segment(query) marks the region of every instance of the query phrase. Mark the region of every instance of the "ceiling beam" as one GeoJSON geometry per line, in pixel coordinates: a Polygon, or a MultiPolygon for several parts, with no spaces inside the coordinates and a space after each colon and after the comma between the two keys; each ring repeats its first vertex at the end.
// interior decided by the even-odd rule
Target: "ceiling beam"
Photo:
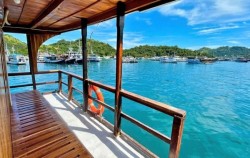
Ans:
{"type": "Polygon", "coordinates": [[[46,7],[48,8],[46,8],[42,11],[40,15],[31,22],[30,27],[33,28],[33,29],[37,27],[49,18],[50,18],[49,15],[52,12],[57,9],[64,0],[54,0],[46,7]]]}
{"type": "Polygon", "coordinates": [[[16,33],[31,34],[53,34],[57,35],[61,33],[60,31],[50,30],[46,30],[34,29],[22,27],[5,26],[4,26],[3,29],[4,32],[16,33]]]}

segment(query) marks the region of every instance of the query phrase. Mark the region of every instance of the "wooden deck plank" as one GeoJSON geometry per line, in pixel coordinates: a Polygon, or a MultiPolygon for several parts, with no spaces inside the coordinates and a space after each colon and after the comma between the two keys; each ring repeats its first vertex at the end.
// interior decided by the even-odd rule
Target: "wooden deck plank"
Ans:
{"type": "Polygon", "coordinates": [[[12,95],[12,103],[11,115],[12,135],[13,157],[24,157],[28,158],[41,157],[93,157],[68,128],[62,120],[50,106],[40,93],[36,91],[32,91],[30,92],[20,93],[12,95]]]}

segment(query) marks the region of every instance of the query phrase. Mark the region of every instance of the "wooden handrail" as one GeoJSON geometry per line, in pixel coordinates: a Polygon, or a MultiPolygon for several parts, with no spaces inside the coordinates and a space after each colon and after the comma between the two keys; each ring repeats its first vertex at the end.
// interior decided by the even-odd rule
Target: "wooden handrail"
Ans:
{"type": "Polygon", "coordinates": [[[80,76],[73,73],[68,72],[61,70],[59,70],[61,73],[72,76],[72,77],[80,80],[83,81],[83,77],[80,76]]]}
{"type": "Polygon", "coordinates": [[[154,109],[158,111],[160,111],[171,116],[175,116],[184,117],[186,116],[186,112],[182,110],[168,105],[151,99],[145,97],[129,92],[125,90],[121,90],[121,95],[126,98],[134,101],[147,106],[154,109]]]}
{"type": "Polygon", "coordinates": [[[99,82],[93,81],[94,80],[87,79],[87,82],[92,85],[94,85],[98,87],[113,93],[115,93],[115,88],[111,86],[105,85],[99,82]]]}
{"type": "MultiPolygon", "coordinates": [[[[31,72],[14,72],[12,73],[8,73],[8,76],[20,76],[27,75],[31,75],[31,72]]],[[[37,74],[46,74],[53,73],[57,73],[60,71],[58,70],[50,70],[48,71],[41,71],[34,73],[37,74]]]]}
{"type": "Polygon", "coordinates": [[[122,117],[133,123],[147,131],[157,137],[169,144],[170,144],[171,140],[170,138],[157,131],[150,127],[144,124],[137,120],[122,112],[121,115],[122,117]]]}
{"type": "Polygon", "coordinates": [[[115,112],[115,109],[107,104],[104,103],[89,95],[88,94],[88,98],[91,99],[99,104],[100,104],[112,111],[115,112]]]}
{"type": "MultiPolygon", "coordinates": [[[[168,137],[156,130],[146,125],[121,111],[120,116],[121,117],[131,122],[157,137],[165,142],[170,144],[170,148],[169,157],[178,157],[183,129],[184,125],[184,121],[186,116],[186,112],[182,110],[160,102],[147,98],[125,90],[121,89],[119,92],[121,96],[130,100],[134,101],[143,105],[164,113],[173,117],[172,129],[171,138],[168,137]]],[[[88,88],[88,85],[94,85],[109,92],[116,93],[117,90],[113,87],[88,79],[83,82],[83,77],[72,73],[60,70],[53,70],[49,71],[40,71],[34,74],[41,74],[58,73],[58,81],[53,81],[36,83],[36,85],[51,84],[59,83],[59,92],[63,93],[62,89],[62,85],[68,86],[68,95],[67,93],[68,100],[74,101],[74,99],[72,91],[75,90],[82,94],[87,95],[86,99],[91,99],[95,102],[102,105],[115,113],[117,112],[115,108],[105,103],[100,101],[75,87],[73,85],[72,79],[75,78],[82,81],[88,88]],[[68,83],[62,82],[62,74],[68,75],[68,83]]],[[[30,72],[20,72],[16,73],[10,73],[7,75],[12,76],[31,75],[30,72]]],[[[34,84],[25,84],[19,85],[10,86],[10,88],[15,88],[28,86],[32,86],[34,84]]]]}
{"type": "Polygon", "coordinates": [[[16,72],[12,73],[8,73],[8,76],[18,76],[27,75],[31,75],[31,73],[29,72],[16,72]]]}

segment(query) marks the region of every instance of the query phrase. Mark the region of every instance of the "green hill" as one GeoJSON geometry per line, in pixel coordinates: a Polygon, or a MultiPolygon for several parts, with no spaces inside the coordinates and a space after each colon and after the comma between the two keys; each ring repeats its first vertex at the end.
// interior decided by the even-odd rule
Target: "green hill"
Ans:
{"type": "Polygon", "coordinates": [[[27,55],[27,44],[23,42],[22,42],[19,40],[10,35],[6,34],[4,35],[4,39],[5,45],[7,42],[7,47],[10,52],[12,52],[12,47],[14,47],[16,53],[17,52],[21,54],[27,55]]]}
{"type": "Polygon", "coordinates": [[[124,56],[131,55],[129,56],[140,57],[147,57],[158,56],[175,55],[173,54],[180,56],[188,56],[203,55],[207,55],[205,54],[201,54],[201,52],[191,50],[187,49],[180,48],[177,46],[156,46],[142,45],[144,46],[140,46],[129,49],[126,49],[124,52],[124,56]]]}
{"type": "MultiPolygon", "coordinates": [[[[180,48],[177,46],[158,46],[142,45],[144,46],[139,46],[132,48],[124,50],[124,56],[144,57],[161,56],[168,55],[191,56],[215,56],[219,57],[221,56],[234,57],[239,56],[250,57],[250,48],[236,46],[232,47],[225,46],[214,49],[204,47],[198,50],[193,50],[180,48]]],[[[62,54],[67,53],[69,47],[71,46],[74,51],[78,51],[79,40],[71,41],[61,40],[55,43],[47,45],[42,45],[38,51],[44,52],[48,52],[58,54],[62,54]]],[[[96,40],[92,40],[88,39],[87,42],[87,48],[91,54],[91,46],[93,53],[97,54],[101,56],[114,56],[116,52],[114,48],[108,44],[96,40]]],[[[27,55],[27,47],[26,43],[22,42],[11,35],[5,34],[4,37],[5,43],[7,43],[9,51],[11,51],[13,46],[16,51],[21,54],[27,55]]]]}
{"type": "Polygon", "coordinates": [[[235,57],[239,56],[244,57],[250,57],[250,49],[245,47],[235,46],[231,47],[227,46],[222,46],[224,47],[221,47],[214,49],[207,48],[205,47],[198,50],[198,51],[209,54],[214,56],[221,57],[227,56],[228,57],[235,57]]]}

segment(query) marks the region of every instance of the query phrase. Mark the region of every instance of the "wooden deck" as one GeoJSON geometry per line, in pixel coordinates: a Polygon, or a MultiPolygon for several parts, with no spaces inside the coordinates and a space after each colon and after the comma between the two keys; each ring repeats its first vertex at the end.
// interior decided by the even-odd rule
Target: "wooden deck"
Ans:
{"type": "Polygon", "coordinates": [[[93,157],[88,151],[68,128],[54,110],[38,91],[31,91],[12,95],[11,121],[12,131],[11,129],[12,135],[13,157],[33,157],[66,157],[64,158],[73,157],[93,157]]]}

